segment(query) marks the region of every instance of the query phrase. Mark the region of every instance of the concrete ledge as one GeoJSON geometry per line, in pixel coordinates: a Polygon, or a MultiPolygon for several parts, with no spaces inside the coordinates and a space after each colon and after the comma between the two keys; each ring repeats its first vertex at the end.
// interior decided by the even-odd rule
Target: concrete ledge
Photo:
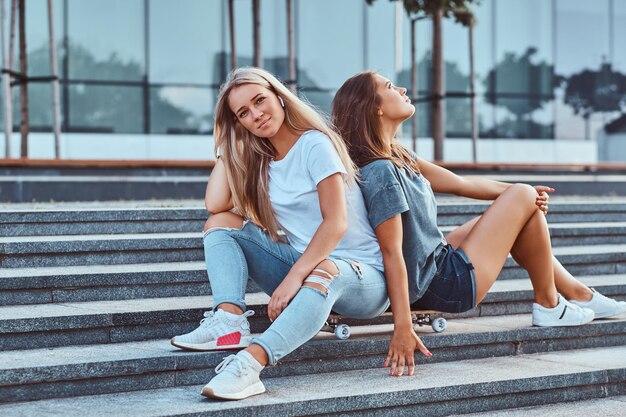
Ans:
{"type": "Polygon", "coordinates": [[[0,406],[0,413],[15,416],[38,415],[49,413],[77,416],[134,415],[138,417],[175,415],[254,416],[261,414],[288,416],[333,414],[408,415],[438,416],[461,412],[465,413],[601,397],[619,394],[626,380],[626,359],[622,346],[520,356],[422,364],[418,369],[418,377],[390,378],[382,368],[265,379],[268,393],[237,402],[225,402],[202,399],[199,395],[200,386],[160,389],[129,393],[70,398],[0,406]]]}
{"type": "MultiPolygon", "coordinates": [[[[159,375],[164,377],[160,387],[203,383],[224,356],[224,352],[182,352],[172,347],[167,339],[157,341],[69,347],[0,353],[0,397],[20,401],[146,389],[159,375]]],[[[419,367],[430,364],[490,357],[512,356],[533,353],[588,348],[599,348],[621,345],[626,334],[625,320],[606,320],[575,328],[529,328],[530,316],[510,316],[505,318],[458,319],[443,335],[421,330],[420,337],[433,353],[431,359],[415,356],[419,367]]],[[[346,341],[339,341],[322,334],[306,344],[282,361],[280,366],[265,369],[264,376],[269,378],[380,368],[388,348],[391,326],[375,326],[359,329],[354,337],[346,341]]]]}

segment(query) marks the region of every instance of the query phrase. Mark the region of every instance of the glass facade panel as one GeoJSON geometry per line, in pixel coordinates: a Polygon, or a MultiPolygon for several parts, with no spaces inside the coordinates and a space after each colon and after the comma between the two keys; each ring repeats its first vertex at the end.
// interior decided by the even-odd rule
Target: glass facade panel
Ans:
{"type": "Polygon", "coordinates": [[[515,0],[499,0],[494,2],[495,10],[496,31],[494,40],[496,57],[495,72],[488,73],[488,77],[495,76],[496,92],[532,94],[551,94],[552,88],[553,53],[552,48],[552,7],[551,2],[542,0],[526,0],[522,2],[515,0]]]}
{"type": "MultiPolygon", "coordinates": [[[[288,66],[287,35],[287,21],[286,6],[284,1],[261,1],[261,17],[262,21],[261,28],[261,43],[263,63],[263,67],[284,81],[289,79],[288,66]],[[272,22],[272,24],[262,24],[265,22],[272,22]]],[[[292,30],[296,31],[295,26],[292,30]]]]}
{"type": "MultiPolygon", "coordinates": [[[[29,122],[31,126],[31,131],[52,131],[53,119],[53,94],[51,84],[33,83],[29,85],[29,122]]],[[[61,91],[60,103],[61,107],[61,117],[63,117],[63,92],[61,91]]],[[[19,116],[20,112],[19,107],[15,107],[13,111],[15,116],[19,116]]]]}
{"type": "MultiPolygon", "coordinates": [[[[62,78],[62,104],[68,107],[61,110],[70,130],[124,133],[210,133],[217,88],[230,69],[230,45],[227,0],[188,0],[176,3],[166,0],[65,0],[53,2],[60,74],[62,78]]],[[[478,23],[474,30],[477,102],[480,137],[593,139],[604,125],[626,111],[626,27],[626,0],[484,0],[472,7],[478,23]]],[[[410,20],[400,3],[378,0],[369,6],[361,0],[294,0],[294,27],[298,72],[298,89],[315,105],[328,114],[335,91],[348,77],[367,68],[378,70],[397,84],[410,89],[411,47],[410,20]],[[401,39],[396,39],[396,12],[401,9],[401,39]],[[396,56],[396,46],[400,46],[401,56],[396,56]]],[[[469,57],[468,30],[452,18],[443,20],[443,39],[446,85],[446,133],[448,137],[470,137],[469,98],[462,96],[469,91],[469,57]]],[[[264,67],[284,80],[288,80],[286,7],[284,1],[261,1],[261,52],[264,67]]],[[[31,0],[26,8],[29,76],[50,76],[47,0],[31,0]]],[[[253,43],[252,0],[234,1],[238,66],[252,65],[253,43]]],[[[417,22],[416,44],[419,96],[428,96],[431,83],[432,22],[428,17],[417,22]]],[[[50,129],[52,118],[50,82],[30,82],[30,120],[34,130],[50,129]]],[[[430,103],[419,103],[416,117],[420,137],[430,136],[430,103]]],[[[14,123],[19,124],[19,88],[15,88],[14,123]]],[[[411,125],[409,121],[403,126],[404,137],[410,137],[411,125]]],[[[9,12],[10,1],[2,0],[9,12]]]]}
{"type": "Polygon", "coordinates": [[[616,71],[620,71],[622,74],[626,74],[626,2],[622,0],[614,1],[612,2],[613,10],[611,14],[612,22],[611,26],[613,30],[611,41],[611,46],[613,58],[613,66],[616,71]]]}
{"type": "Polygon", "coordinates": [[[495,113],[496,121],[496,137],[501,138],[510,138],[515,139],[519,138],[540,139],[547,139],[553,137],[552,115],[553,109],[553,101],[524,98],[499,98],[495,113]]]}
{"type": "Polygon", "coordinates": [[[448,98],[445,102],[445,112],[446,110],[445,127],[446,137],[455,138],[464,138],[471,137],[471,101],[467,98],[448,98]]]}
{"type": "MultiPolygon", "coordinates": [[[[234,5],[236,50],[238,63],[238,66],[248,66],[252,65],[253,51],[253,26],[252,7],[251,0],[239,1],[241,0],[235,0],[234,5]]],[[[228,28],[228,19],[226,18],[223,20],[225,28],[228,28]]],[[[230,40],[226,41],[230,46],[230,40]]]]}
{"type": "Polygon", "coordinates": [[[366,42],[367,48],[365,68],[378,71],[396,83],[395,64],[395,6],[386,1],[377,1],[366,8],[366,42]]]}
{"type": "Polygon", "coordinates": [[[472,6],[476,21],[476,25],[474,28],[474,46],[475,78],[475,88],[477,93],[481,93],[493,88],[490,87],[483,82],[494,65],[494,51],[492,41],[494,35],[493,14],[493,4],[495,0],[482,0],[478,6],[472,6]]]}
{"type": "Polygon", "coordinates": [[[556,53],[555,72],[558,79],[556,117],[556,136],[560,138],[583,139],[591,139],[602,125],[601,121],[611,109],[605,93],[610,89],[609,38],[610,31],[609,18],[609,0],[601,0],[591,3],[580,0],[556,0],[556,53]]]}
{"type": "Polygon", "coordinates": [[[330,117],[332,109],[332,101],[337,90],[323,91],[305,91],[307,90],[301,92],[301,96],[307,101],[313,105],[318,110],[330,117]]]}
{"type": "MultiPolygon", "coordinates": [[[[430,18],[417,20],[415,30],[415,41],[417,68],[417,79],[418,97],[429,94],[431,82],[431,71],[432,59],[431,55],[432,45],[432,24],[430,18]]],[[[402,29],[402,70],[397,76],[397,80],[396,84],[405,87],[410,91],[411,89],[410,79],[411,61],[411,21],[403,10],[402,29]]]]}
{"type": "Polygon", "coordinates": [[[306,0],[300,0],[294,3],[297,5],[296,24],[298,28],[297,44],[298,70],[298,82],[300,87],[339,88],[347,78],[364,69],[364,21],[367,4],[361,0],[343,0],[339,2],[334,0],[320,0],[313,2],[306,0]]]}
{"type": "Polygon", "coordinates": [[[217,90],[209,88],[177,87],[160,87],[150,89],[150,129],[151,133],[166,134],[181,134],[212,133],[213,127],[213,114],[217,90]]]}
{"type": "Polygon", "coordinates": [[[167,0],[150,0],[149,5],[149,81],[155,83],[185,83],[218,84],[225,78],[227,70],[225,63],[231,60],[225,60],[224,52],[225,40],[222,35],[222,1],[186,0],[183,8],[180,3],[167,0]]]}
{"type": "Polygon", "coordinates": [[[142,79],[145,72],[144,6],[143,0],[67,0],[68,7],[69,67],[69,75],[70,79],[91,80],[122,80],[129,81],[142,79]]]}
{"type": "Polygon", "coordinates": [[[556,72],[561,76],[568,77],[585,69],[596,70],[609,59],[609,0],[597,0],[593,2],[582,0],[556,0],[556,72]]]}
{"type": "Polygon", "coordinates": [[[443,24],[443,53],[445,65],[445,84],[447,92],[465,92],[469,91],[469,76],[470,72],[469,59],[469,29],[455,22],[454,18],[450,19],[444,19],[443,24]]]}
{"type": "Polygon", "coordinates": [[[69,88],[69,100],[70,104],[69,119],[69,130],[80,132],[107,133],[140,133],[144,131],[143,102],[143,89],[139,87],[79,84],[71,84],[69,88]]]}
{"type": "MultiPolygon", "coordinates": [[[[50,62],[50,46],[47,0],[30,0],[26,8],[27,51],[28,73],[32,76],[50,76],[52,72],[50,62]]],[[[63,45],[63,15],[62,2],[53,2],[53,10],[55,41],[57,48],[57,67],[60,75],[62,75],[64,50],[63,45]]],[[[19,43],[17,34],[16,32],[14,68],[19,69],[19,59],[17,53],[17,47],[19,43]]],[[[5,1],[5,12],[7,13],[6,24],[8,29],[10,10],[10,2],[5,1]]]]}

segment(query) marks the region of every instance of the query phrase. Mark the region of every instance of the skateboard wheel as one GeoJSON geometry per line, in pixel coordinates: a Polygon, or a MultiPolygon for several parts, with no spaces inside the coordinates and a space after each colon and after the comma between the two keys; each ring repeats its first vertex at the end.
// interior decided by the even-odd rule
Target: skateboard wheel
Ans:
{"type": "Polygon", "coordinates": [[[432,326],[433,330],[437,333],[441,333],[442,332],[446,329],[447,325],[447,323],[446,319],[442,317],[439,317],[434,320],[433,319],[432,326]]]}
{"type": "Polygon", "coordinates": [[[335,332],[334,332],[336,337],[341,340],[345,340],[349,338],[350,336],[350,328],[351,327],[346,324],[340,324],[335,328],[335,332]]]}

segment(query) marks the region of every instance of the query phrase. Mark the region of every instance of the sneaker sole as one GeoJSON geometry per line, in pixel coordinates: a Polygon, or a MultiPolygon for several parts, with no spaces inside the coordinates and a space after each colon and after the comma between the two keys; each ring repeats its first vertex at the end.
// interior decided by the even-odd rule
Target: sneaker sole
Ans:
{"type": "Polygon", "coordinates": [[[532,323],[533,326],[540,327],[563,327],[578,326],[582,325],[587,324],[594,320],[594,316],[592,318],[581,323],[571,323],[564,322],[561,320],[549,322],[538,323],[534,321],[532,323]]]}
{"type": "Polygon", "coordinates": [[[173,337],[170,342],[174,346],[185,350],[196,351],[210,351],[233,350],[242,349],[248,347],[252,339],[252,336],[243,336],[238,344],[224,345],[217,346],[217,341],[209,342],[201,344],[194,344],[181,342],[177,341],[173,337]]]}
{"type": "Polygon", "coordinates": [[[239,400],[247,398],[251,396],[261,394],[266,391],[265,387],[261,381],[260,381],[248,387],[242,391],[235,393],[220,393],[216,392],[213,388],[208,387],[204,387],[201,392],[202,395],[206,397],[215,399],[232,400],[239,400]]]}
{"type": "Polygon", "coordinates": [[[626,311],[620,311],[618,312],[610,312],[602,313],[598,315],[595,316],[595,319],[599,319],[608,318],[621,315],[626,314],[626,311]]]}

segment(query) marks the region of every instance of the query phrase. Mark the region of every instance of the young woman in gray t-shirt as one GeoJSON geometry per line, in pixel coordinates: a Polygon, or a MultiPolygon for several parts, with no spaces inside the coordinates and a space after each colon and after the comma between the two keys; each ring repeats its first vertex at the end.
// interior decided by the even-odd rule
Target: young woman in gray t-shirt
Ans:
{"type": "Polygon", "coordinates": [[[402,122],[413,116],[415,109],[403,88],[395,86],[386,78],[374,72],[363,72],[348,79],[338,91],[333,102],[333,122],[347,144],[351,157],[361,169],[361,186],[369,213],[369,219],[381,245],[389,295],[394,316],[394,331],[385,365],[392,364],[391,372],[402,376],[406,364],[413,374],[415,349],[426,351],[412,327],[410,314],[411,304],[420,309],[459,313],[469,310],[481,302],[497,278],[509,254],[528,272],[534,289],[533,326],[569,326],[585,324],[596,318],[608,317],[626,312],[626,302],[618,302],[603,296],[576,280],[553,255],[548,227],[545,215],[548,211],[548,193],[554,191],[551,187],[506,183],[473,177],[462,177],[416,156],[397,143],[395,136],[402,122]],[[485,213],[452,231],[444,238],[436,223],[436,203],[433,191],[484,200],[495,200],[485,213]]]}

